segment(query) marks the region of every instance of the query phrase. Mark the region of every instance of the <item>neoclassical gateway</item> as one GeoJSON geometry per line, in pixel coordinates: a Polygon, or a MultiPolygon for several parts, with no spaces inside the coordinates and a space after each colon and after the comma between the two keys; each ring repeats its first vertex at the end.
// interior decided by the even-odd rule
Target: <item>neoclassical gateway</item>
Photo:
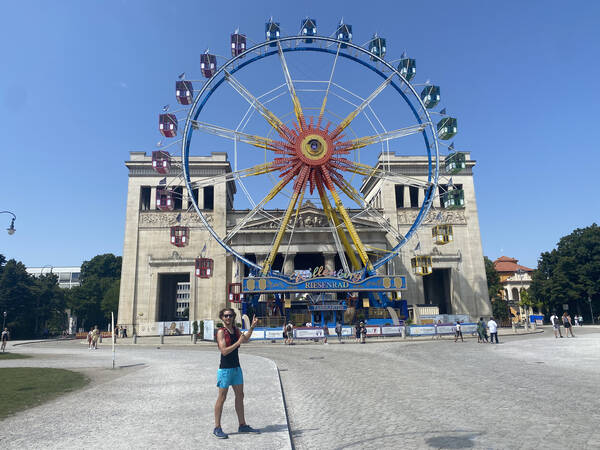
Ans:
{"type": "Polygon", "coordinates": [[[124,252],[118,322],[142,334],[155,334],[167,324],[171,331],[197,320],[217,319],[219,309],[230,304],[249,315],[256,314],[264,326],[281,326],[284,317],[296,324],[362,320],[392,322],[411,316],[418,320],[452,320],[446,314],[489,315],[491,310],[487,292],[470,154],[456,149],[452,140],[458,130],[458,120],[441,107],[441,88],[428,80],[417,80],[417,60],[404,54],[389,57],[387,40],[376,34],[363,45],[355,44],[354,34],[362,32],[341,21],[336,28],[319,35],[316,19],[303,18],[299,34],[283,36],[284,27],[272,19],[265,24],[265,41],[248,46],[246,35],[236,30],[225,44],[232,58],[207,51],[200,55],[200,74],[180,75],[173,89],[178,107],[164,106],[158,117],[158,130],[163,137],[153,153],[131,152],[124,252]],[[179,146],[180,157],[171,153],[179,146]]]}
{"type": "MultiPolygon", "coordinates": [[[[185,189],[174,185],[173,210],[164,212],[157,207],[163,175],[154,171],[152,157],[142,152],[132,152],[126,164],[129,174],[126,225],[118,322],[123,325],[137,328],[138,334],[157,334],[156,323],[181,320],[217,319],[218,311],[225,306],[241,307],[240,303],[230,303],[230,286],[249,274],[245,266],[226,253],[211,236],[194,211],[188,211],[189,200],[185,189]],[[199,260],[212,262],[206,267],[196,267],[199,260]],[[173,235],[177,230],[185,230],[182,236],[173,235]],[[184,246],[179,240],[183,237],[187,241],[184,246]]],[[[473,179],[474,162],[466,154],[466,169],[453,177],[453,184],[464,191],[464,207],[445,209],[437,196],[413,244],[396,258],[378,269],[378,274],[400,274],[406,276],[406,288],[400,296],[409,305],[426,304],[437,305],[441,314],[468,314],[472,317],[492,314],[488,296],[473,179]],[[417,254],[432,256],[432,274],[420,276],[413,272],[411,261],[417,254]],[[431,230],[439,223],[452,225],[453,239],[445,245],[436,245],[431,230]]],[[[393,246],[393,238],[386,228],[406,233],[419,211],[424,198],[424,191],[372,177],[365,177],[360,191],[385,218],[389,226],[384,228],[367,214],[352,220],[365,245],[373,250],[369,257],[375,259],[393,246]]],[[[272,267],[286,274],[321,267],[338,271],[343,269],[325,212],[307,200],[299,210],[293,238],[285,260],[280,252],[272,267]]],[[[233,181],[200,188],[193,193],[213,228],[224,231],[234,228],[249,211],[232,209],[237,186],[233,181]]],[[[247,258],[262,264],[273,246],[273,234],[285,210],[271,209],[264,215],[254,218],[235,237],[235,245],[247,258]]],[[[208,179],[231,172],[231,166],[225,153],[213,153],[205,157],[194,157],[190,164],[190,173],[194,180],[208,179]]],[[[425,181],[427,177],[427,163],[425,158],[392,155],[388,169],[425,181]]],[[[293,294],[288,308],[283,308],[290,318],[300,323],[310,320],[307,296],[293,294]]],[[[261,295],[258,315],[282,314],[280,310],[273,312],[274,300],[267,295],[261,295]]],[[[371,308],[371,316],[382,317],[378,308],[371,308]]],[[[359,309],[364,302],[357,301],[359,309]]]]}

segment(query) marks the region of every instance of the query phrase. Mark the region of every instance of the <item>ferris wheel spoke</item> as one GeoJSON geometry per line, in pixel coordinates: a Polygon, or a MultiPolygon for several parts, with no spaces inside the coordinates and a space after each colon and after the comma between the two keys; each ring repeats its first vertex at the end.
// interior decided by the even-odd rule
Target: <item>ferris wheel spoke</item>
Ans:
{"type": "Polygon", "coordinates": [[[318,119],[317,128],[320,128],[320,126],[325,110],[328,98],[329,91],[331,86],[333,77],[340,51],[341,47],[341,43],[339,43],[337,49],[335,58],[333,63],[329,79],[323,100],[318,119]]]}
{"type": "Polygon", "coordinates": [[[343,246],[343,250],[338,248],[339,255],[345,270],[349,272],[348,264],[344,254],[344,250],[350,259],[354,270],[360,270],[361,265],[356,256],[355,252],[342,228],[342,224],[336,212],[332,207],[321,183],[317,184],[322,206],[329,220],[332,224],[332,231],[335,240],[340,242],[341,246],[343,246]]]}
{"type": "Polygon", "coordinates": [[[422,132],[430,123],[423,123],[390,131],[347,141],[340,143],[336,146],[336,150],[346,152],[364,147],[370,145],[403,137],[422,132]]]}
{"type": "Polygon", "coordinates": [[[228,172],[228,173],[202,179],[191,183],[192,188],[198,188],[220,184],[227,182],[234,181],[237,179],[260,175],[272,172],[278,169],[273,162],[261,164],[237,171],[228,172]]]}
{"type": "Polygon", "coordinates": [[[243,142],[261,148],[274,151],[284,151],[280,142],[279,143],[271,139],[242,132],[194,120],[191,120],[192,126],[195,130],[203,131],[209,134],[215,135],[237,141],[243,142]]]}
{"type": "Polygon", "coordinates": [[[257,213],[263,209],[264,205],[274,198],[278,194],[282,191],[285,186],[289,183],[296,174],[295,172],[291,172],[277,183],[269,193],[238,223],[227,235],[224,240],[226,242],[230,241],[257,213]]]}
{"type": "Polygon", "coordinates": [[[389,181],[399,184],[425,189],[429,188],[431,184],[420,179],[419,179],[405,175],[397,174],[374,167],[344,159],[342,166],[335,166],[343,170],[357,174],[389,181]]]}
{"type": "Polygon", "coordinates": [[[334,131],[333,134],[334,137],[338,136],[364,109],[368,107],[373,100],[390,84],[395,74],[394,72],[381,84],[365,99],[364,99],[360,105],[345,118],[342,121],[334,131]]]}
{"type": "Polygon", "coordinates": [[[281,45],[278,40],[278,50],[280,61],[284,75],[287,86],[294,106],[294,112],[299,125],[301,129],[306,129],[306,124],[303,112],[301,106],[300,101],[298,97],[292,80],[289,71],[285,57],[281,45]]]}
{"type": "Polygon", "coordinates": [[[290,129],[257,98],[249,92],[247,88],[227,71],[224,71],[226,81],[253,107],[262,115],[273,128],[277,130],[280,135],[285,139],[291,139],[293,135],[290,129]]]}
{"type": "Polygon", "coordinates": [[[308,169],[304,167],[296,180],[293,192],[290,201],[281,221],[279,228],[274,240],[273,246],[264,264],[262,274],[267,276],[273,263],[278,250],[290,219],[301,192],[305,189],[308,178],[308,169]]]}

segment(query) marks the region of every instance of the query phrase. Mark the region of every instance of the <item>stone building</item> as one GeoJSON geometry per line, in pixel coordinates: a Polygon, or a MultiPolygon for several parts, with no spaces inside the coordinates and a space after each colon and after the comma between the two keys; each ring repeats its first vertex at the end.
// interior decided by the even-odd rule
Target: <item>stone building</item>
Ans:
{"type": "Polygon", "coordinates": [[[500,291],[501,298],[509,303],[510,312],[516,320],[520,320],[529,314],[530,310],[526,311],[519,303],[521,299],[521,292],[528,289],[531,286],[533,269],[520,265],[517,259],[505,256],[502,256],[493,262],[495,268],[499,275],[502,287],[500,291]]]}
{"type": "MultiPolygon", "coordinates": [[[[173,211],[159,211],[154,202],[164,176],[153,170],[151,157],[142,152],[131,152],[127,166],[129,174],[122,275],[118,320],[121,325],[136,328],[137,334],[157,334],[157,323],[182,319],[188,313],[186,320],[217,319],[218,311],[228,304],[228,285],[248,275],[248,269],[226,252],[209,234],[194,211],[187,211],[190,204],[186,190],[178,175],[182,171],[175,160],[168,175],[170,187],[176,190],[173,211]],[[170,226],[185,225],[189,230],[187,246],[177,247],[170,243],[170,226]],[[215,261],[209,278],[195,277],[195,259],[202,255],[215,261]]],[[[400,274],[407,276],[407,290],[402,292],[402,297],[409,305],[420,304],[438,305],[441,314],[469,314],[473,317],[490,316],[491,308],[488,296],[473,179],[474,162],[467,153],[466,169],[452,177],[454,186],[464,190],[465,206],[457,209],[442,209],[438,196],[419,233],[404,248],[400,256],[379,269],[379,274],[400,274]],[[425,277],[414,276],[411,271],[411,256],[418,241],[421,245],[418,253],[431,255],[433,259],[433,273],[425,277]],[[439,222],[453,225],[453,240],[445,245],[436,247],[431,238],[431,227],[439,222]]],[[[370,206],[385,218],[384,223],[368,214],[355,216],[361,210],[349,210],[361,239],[373,253],[371,257],[376,260],[394,245],[395,236],[406,232],[414,220],[424,199],[423,189],[397,183],[394,179],[366,178],[359,189],[370,206]]],[[[273,268],[287,274],[320,266],[337,270],[342,267],[325,213],[310,200],[304,202],[299,212],[292,242],[274,261],[273,268]]],[[[233,180],[197,189],[193,193],[210,224],[221,236],[246,216],[249,210],[234,209],[236,186],[233,180]]],[[[271,209],[267,214],[253,219],[232,238],[231,246],[251,260],[262,265],[270,250],[283,210],[271,209]]],[[[208,156],[190,158],[190,176],[194,182],[232,171],[226,153],[212,153],[208,156]]],[[[426,182],[427,177],[427,158],[392,155],[378,162],[389,171],[426,182]]],[[[261,298],[262,313],[269,313],[269,297],[261,298]]],[[[292,301],[292,309],[301,308],[302,295],[292,301]]],[[[448,186],[440,185],[441,192],[448,186]]]]}

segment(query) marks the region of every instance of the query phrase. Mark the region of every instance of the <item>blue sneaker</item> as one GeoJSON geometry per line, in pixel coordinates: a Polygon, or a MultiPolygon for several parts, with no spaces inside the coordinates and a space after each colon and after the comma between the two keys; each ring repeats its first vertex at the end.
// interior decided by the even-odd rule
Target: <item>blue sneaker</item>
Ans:
{"type": "Polygon", "coordinates": [[[216,438],[223,439],[227,439],[228,437],[228,435],[224,433],[221,427],[218,427],[214,428],[213,434],[216,438]]]}
{"type": "Polygon", "coordinates": [[[246,424],[239,426],[238,431],[240,433],[252,433],[259,434],[260,432],[259,430],[255,429],[250,426],[246,424]]]}

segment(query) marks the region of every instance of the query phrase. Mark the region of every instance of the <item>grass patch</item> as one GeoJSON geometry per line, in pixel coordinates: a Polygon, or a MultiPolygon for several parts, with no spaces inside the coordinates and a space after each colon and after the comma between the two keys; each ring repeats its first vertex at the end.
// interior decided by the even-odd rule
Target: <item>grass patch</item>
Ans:
{"type": "Polygon", "coordinates": [[[0,361],[5,360],[16,359],[20,359],[31,358],[31,356],[29,355],[20,354],[16,353],[0,352],[0,361]]]}
{"type": "Polygon", "coordinates": [[[0,368],[0,406],[0,420],[19,411],[36,406],[53,399],[61,395],[83,387],[90,381],[82,374],[64,369],[44,368],[0,368]]]}

